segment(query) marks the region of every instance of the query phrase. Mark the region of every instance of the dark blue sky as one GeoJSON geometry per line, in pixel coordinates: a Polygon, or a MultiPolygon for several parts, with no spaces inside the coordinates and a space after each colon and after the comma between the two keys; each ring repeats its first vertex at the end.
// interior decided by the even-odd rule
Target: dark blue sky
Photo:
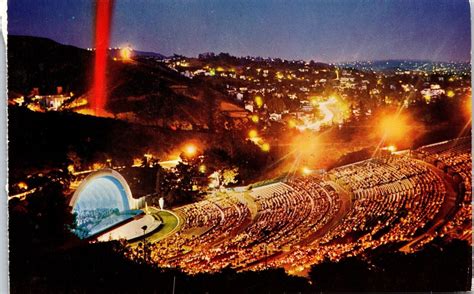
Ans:
{"type": "MultiPolygon", "coordinates": [[[[231,0],[198,1],[186,0],[116,0],[114,11],[112,46],[131,44],[133,48],[170,55],[176,53],[191,56],[204,52],[225,52],[239,56],[277,57],[328,62],[360,60],[395,59],[424,59],[444,61],[457,60],[470,61],[470,21],[469,2],[465,0],[291,0],[284,1],[270,0],[239,1],[231,0]]],[[[9,0],[8,17],[9,33],[47,37],[63,43],[92,48],[94,15],[93,0],[9,0]]]]}

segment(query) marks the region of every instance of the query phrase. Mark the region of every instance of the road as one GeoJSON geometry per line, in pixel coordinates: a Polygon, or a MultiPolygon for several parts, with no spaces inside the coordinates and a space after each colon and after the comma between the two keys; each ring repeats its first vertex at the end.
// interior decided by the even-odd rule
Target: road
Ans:
{"type": "Polygon", "coordinates": [[[314,121],[310,122],[309,121],[305,121],[304,125],[298,126],[297,128],[301,130],[308,129],[312,130],[319,131],[322,125],[326,125],[332,123],[334,117],[334,113],[330,110],[328,106],[333,105],[337,102],[336,98],[332,97],[326,101],[319,103],[319,109],[324,116],[321,120],[314,121]]]}

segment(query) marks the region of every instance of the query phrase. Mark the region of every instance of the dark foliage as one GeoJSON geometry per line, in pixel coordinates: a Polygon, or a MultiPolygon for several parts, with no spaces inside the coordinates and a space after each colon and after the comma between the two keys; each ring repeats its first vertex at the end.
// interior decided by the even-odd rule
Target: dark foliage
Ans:
{"type": "Polygon", "coordinates": [[[421,251],[413,254],[404,254],[399,252],[381,253],[366,261],[353,257],[347,258],[337,263],[327,262],[312,267],[310,274],[315,290],[320,291],[417,291],[421,292],[438,291],[469,291],[471,286],[471,253],[472,249],[467,242],[455,240],[447,245],[440,240],[436,240],[421,251]]]}

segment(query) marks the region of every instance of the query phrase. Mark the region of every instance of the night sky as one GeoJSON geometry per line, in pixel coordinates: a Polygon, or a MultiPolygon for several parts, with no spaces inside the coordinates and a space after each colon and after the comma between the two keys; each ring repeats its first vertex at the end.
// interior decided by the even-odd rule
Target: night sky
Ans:
{"type": "MultiPolygon", "coordinates": [[[[256,56],[311,60],[329,62],[362,60],[401,59],[418,59],[440,61],[470,61],[470,21],[469,2],[464,0],[302,0],[279,1],[275,0],[242,1],[226,0],[203,1],[183,0],[116,0],[114,11],[111,42],[113,46],[129,45],[138,50],[159,52],[165,55],[180,54],[192,57],[204,52],[226,52],[238,56],[256,56]]],[[[8,28],[10,34],[48,37],[59,42],[84,47],[93,47],[94,4],[92,0],[10,0],[8,10],[8,28]]]]}

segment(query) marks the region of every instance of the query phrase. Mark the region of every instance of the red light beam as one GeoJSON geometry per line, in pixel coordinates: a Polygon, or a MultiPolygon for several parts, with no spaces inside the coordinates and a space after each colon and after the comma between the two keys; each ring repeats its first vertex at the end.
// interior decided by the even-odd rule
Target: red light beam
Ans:
{"type": "Polygon", "coordinates": [[[94,77],[91,105],[96,115],[100,115],[104,110],[107,98],[107,83],[106,76],[107,56],[107,52],[109,45],[111,20],[113,4],[113,0],[96,0],[96,11],[95,44],[96,51],[95,52],[94,77]]]}

